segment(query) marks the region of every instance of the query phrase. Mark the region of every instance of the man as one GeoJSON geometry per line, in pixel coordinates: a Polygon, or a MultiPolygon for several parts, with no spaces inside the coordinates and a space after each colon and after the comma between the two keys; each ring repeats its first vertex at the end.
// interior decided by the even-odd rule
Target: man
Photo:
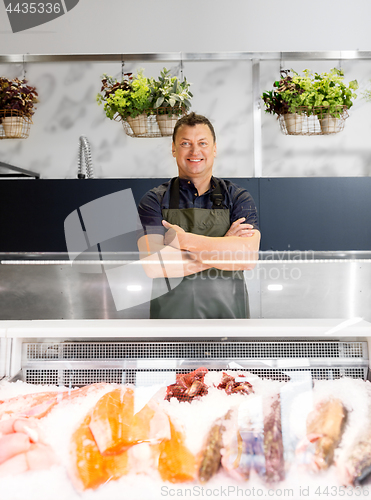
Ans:
{"type": "Polygon", "coordinates": [[[164,276],[168,287],[168,293],[153,293],[150,314],[150,318],[249,318],[247,294],[242,270],[253,268],[258,257],[260,238],[256,209],[253,199],[247,191],[229,181],[212,177],[212,170],[217,151],[215,132],[209,120],[204,116],[190,113],[176,122],[173,135],[172,153],[177,163],[179,176],[147,193],[140,202],[138,210],[145,233],[138,241],[139,250],[146,256],[145,271],[153,279],[153,290],[162,285],[164,276]],[[159,260],[150,256],[162,249],[166,252],[167,266],[159,265],[159,260]],[[179,285],[179,276],[185,276],[179,285]],[[176,286],[170,286],[176,280],[176,286]]]}

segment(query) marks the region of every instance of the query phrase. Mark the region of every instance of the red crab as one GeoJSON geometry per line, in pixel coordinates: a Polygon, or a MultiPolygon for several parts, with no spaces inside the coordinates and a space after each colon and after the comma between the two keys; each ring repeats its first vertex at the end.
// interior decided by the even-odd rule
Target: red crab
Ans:
{"type": "MultiPolygon", "coordinates": [[[[252,384],[247,381],[236,381],[234,377],[224,372],[223,373],[221,381],[217,387],[219,389],[224,389],[227,394],[232,394],[236,393],[245,394],[249,394],[254,393],[252,384]]],[[[243,375],[237,375],[238,378],[242,377],[246,377],[243,375]]]]}
{"type": "Polygon", "coordinates": [[[186,374],[176,374],[176,383],[172,384],[167,387],[167,391],[165,399],[169,401],[173,397],[177,398],[180,401],[192,401],[194,398],[203,396],[208,393],[208,386],[204,382],[204,377],[208,370],[207,368],[202,367],[186,374]]]}

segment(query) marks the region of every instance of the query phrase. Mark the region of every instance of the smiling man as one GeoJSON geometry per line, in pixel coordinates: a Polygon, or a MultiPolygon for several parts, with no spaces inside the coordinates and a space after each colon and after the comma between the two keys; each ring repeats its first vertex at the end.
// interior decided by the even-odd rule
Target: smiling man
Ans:
{"type": "Polygon", "coordinates": [[[204,116],[190,113],[176,122],[173,135],[172,152],[177,164],[179,175],[162,185],[149,191],[141,200],[138,210],[145,233],[138,241],[139,250],[146,259],[145,271],[153,279],[153,289],[162,286],[164,277],[169,291],[151,300],[150,318],[249,318],[248,300],[243,271],[253,268],[258,257],[260,237],[256,207],[251,195],[244,189],[229,181],[216,178],[211,174],[217,151],[215,131],[209,120],[204,116]],[[151,256],[162,250],[161,254],[166,256],[166,264],[154,257],[151,265],[151,256]],[[177,279],[177,286],[172,286],[171,279],[177,279]],[[179,285],[179,277],[184,277],[179,285]]]}

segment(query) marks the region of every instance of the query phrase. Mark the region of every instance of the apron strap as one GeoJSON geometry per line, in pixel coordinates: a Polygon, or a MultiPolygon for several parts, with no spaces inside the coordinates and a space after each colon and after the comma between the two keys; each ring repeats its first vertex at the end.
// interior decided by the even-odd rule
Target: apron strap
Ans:
{"type": "Polygon", "coordinates": [[[170,197],[169,208],[172,209],[179,209],[179,177],[178,177],[174,179],[175,180],[171,183],[170,192],[170,197]]]}
{"type": "MultiPolygon", "coordinates": [[[[169,209],[179,209],[179,176],[171,183],[170,192],[170,196],[169,209]]],[[[213,202],[212,209],[223,209],[223,201],[224,197],[222,193],[219,181],[215,180],[216,188],[210,196],[211,201],[213,202]]]]}

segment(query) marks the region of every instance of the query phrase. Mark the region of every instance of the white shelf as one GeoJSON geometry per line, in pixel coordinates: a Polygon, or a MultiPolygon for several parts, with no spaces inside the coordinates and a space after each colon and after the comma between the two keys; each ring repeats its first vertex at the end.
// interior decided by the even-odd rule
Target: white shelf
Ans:
{"type": "Polygon", "coordinates": [[[114,338],[169,339],[197,339],[218,338],[224,340],[231,338],[273,338],[277,339],[288,338],[319,338],[336,339],[342,337],[371,337],[371,323],[360,318],[351,320],[337,319],[247,319],[234,320],[224,319],[202,320],[76,320],[38,320],[0,321],[0,337],[13,338],[61,338],[65,339],[88,338],[110,339],[114,338]]]}

